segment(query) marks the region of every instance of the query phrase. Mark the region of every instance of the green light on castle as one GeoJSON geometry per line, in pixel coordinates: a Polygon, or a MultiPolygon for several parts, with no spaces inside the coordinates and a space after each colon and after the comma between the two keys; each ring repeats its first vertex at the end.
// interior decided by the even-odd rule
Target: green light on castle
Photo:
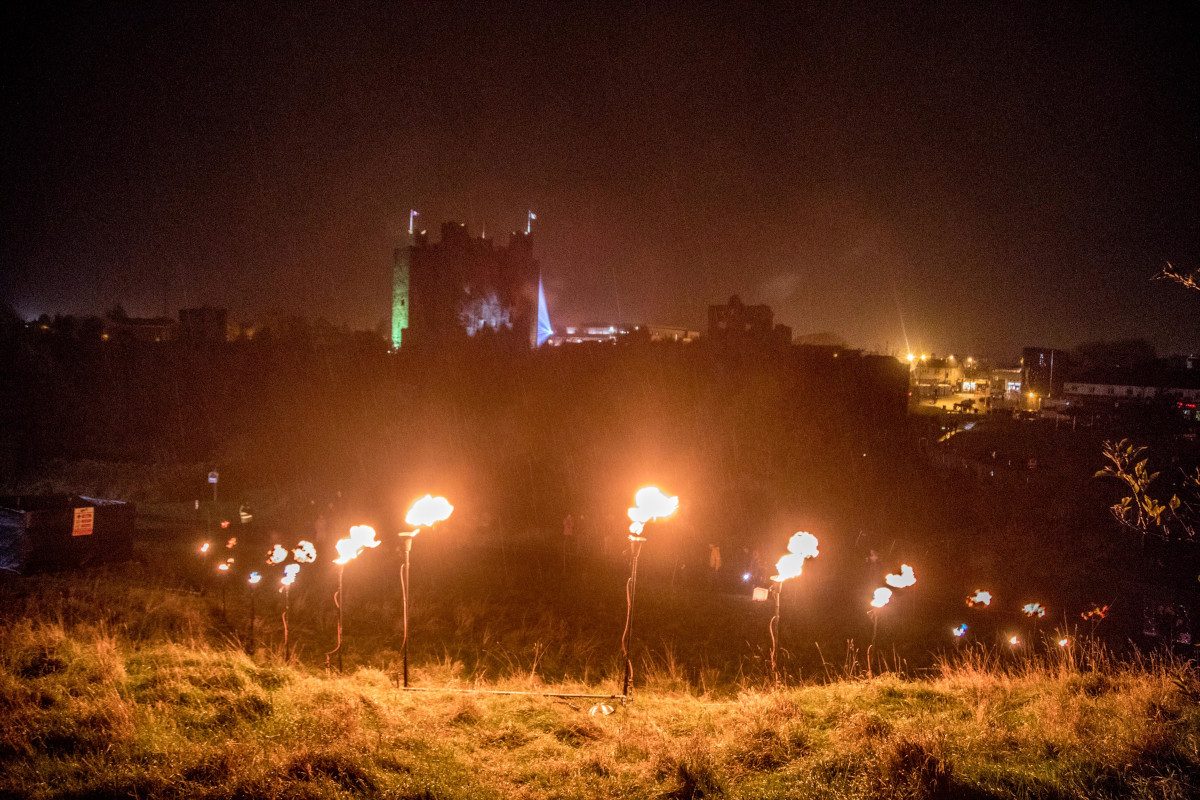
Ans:
{"type": "Polygon", "coordinates": [[[401,348],[403,332],[409,327],[409,275],[411,256],[411,246],[407,245],[396,249],[394,259],[393,285],[392,326],[392,348],[397,349],[401,348]]]}
{"type": "Polygon", "coordinates": [[[410,210],[409,217],[408,237],[403,246],[397,249],[394,256],[392,326],[392,347],[397,350],[401,347],[404,330],[409,327],[410,289],[410,270],[415,218],[420,214],[415,210],[410,210]]]}

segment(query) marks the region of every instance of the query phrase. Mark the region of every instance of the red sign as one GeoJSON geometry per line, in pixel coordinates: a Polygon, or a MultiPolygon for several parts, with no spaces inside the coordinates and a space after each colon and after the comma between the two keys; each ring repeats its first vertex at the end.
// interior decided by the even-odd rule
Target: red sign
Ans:
{"type": "Polygon", "coordinates": [[[94,507],[86,507],[84,508],[75,508],[72,536],[79,536],[92,535],[94,528],[94,521],[95,511],[94,507]]]}

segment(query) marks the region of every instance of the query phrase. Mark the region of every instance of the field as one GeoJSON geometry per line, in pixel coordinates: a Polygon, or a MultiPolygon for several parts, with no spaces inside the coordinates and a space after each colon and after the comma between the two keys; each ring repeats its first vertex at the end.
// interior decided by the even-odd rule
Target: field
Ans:
{"type": "MultiPolygon", "coordinates": [[[[343,675],[322,666],[324,645],[313,647],[325,623],[296,624],[300,655],[284,662],[277,621],[260,629],[254,655],[247,655],[246,594],[230,595],[223,615],[218,592],[180,589],[183,578],[130,566],[105,571],[10,579],[2,586],[4,615],[0,636],[0,795],[19,797],[212,797],[569,798],[573,797],[754,798],[936,797],[1185,798],[1200,793],[1200,680],[1193,666],[1165,655],[1115,658],[1086,637],[1018,657],[974,646],[936,658],[928,669],[865,673],[861,656],[837,654],[837,664],[775,688],[762,671],[731,678],[724,669],[698,669],[669,643],[639,650],[633,701],[468,693],[477,689],[607,695],[619,689],[620,665],[598,633],[569,648],[571,622],[526,613],[524,639],[493,635],[495,655],[469,663],[458,657],[480,648],[471,638],[453,650],[454,629],[435,634],[441,609],[428,608],[414,619],[441,651],[415,650],[413,683],[430,691],[406,692],[396,688],[395,654],[370,618],[347,617],[347,667],[343,675]]],[[[461,631],[471,630],[488,605],[450,598],[461,631]]],[[[496,631],[523,618],[495,609],[496,631]]],[[[647,618],[654,619],[660,598],[647,594],[647,618]]],[[[646,641],[664,642],[646,625],[646,641]]]]}

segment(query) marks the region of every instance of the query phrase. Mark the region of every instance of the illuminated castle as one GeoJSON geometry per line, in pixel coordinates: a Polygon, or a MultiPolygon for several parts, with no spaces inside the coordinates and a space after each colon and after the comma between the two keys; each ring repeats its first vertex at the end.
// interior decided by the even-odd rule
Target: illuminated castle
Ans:
{"type": "Polygon", "coordinates": [[[393,272],[392,348],[437,346],[479,337],[494,337],[524,346],[538,346],[551,332],[545,313],[538,264],[533,257],[531,233],[513,233],[507,246],[498,246],[493,239],[470,236],[464,224],[449,222],[442,224],[440,242],[430,243],[425,232],[407,234],[407,244],[395,250],[393,272]]]}

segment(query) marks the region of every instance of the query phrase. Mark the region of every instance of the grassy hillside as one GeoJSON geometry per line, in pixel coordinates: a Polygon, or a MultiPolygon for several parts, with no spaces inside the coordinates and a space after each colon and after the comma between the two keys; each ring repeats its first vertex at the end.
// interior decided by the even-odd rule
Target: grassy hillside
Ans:
{"type": "MultiPolygon", "coordinates": [[[[282,661],[277,643],[249,658],[221,625],[213,597],[149,587],[119,571],[86,578],[70,575],[9,580],[0,590],[5,611],[0,631],[0,794],[23,797],[228,797],[553,798],[586,797],[742,798],[907,797],[1184,798],[1200,794],[1200,679],[1193,667],[1168,659],[1143,658],[1118,662],[1083,640],[1038,656],[1000,661],[971,649],[919,677],[890,674],[871,678],[843,670],[823,681],[774,689],[759,682],[702,686],[688,681],[688,670],[660,655],[641,665],[632,703],[611,702],[612,714],[589,713],[599,700],[397,690],[392,674],[363,666],[345,675],[282,661]]],[[[424,660],[413,673],[417,686],[609,694],[620,672],[547,687],[536,670],[520,664],[480,685],[456,660],[424,660]]]]}

